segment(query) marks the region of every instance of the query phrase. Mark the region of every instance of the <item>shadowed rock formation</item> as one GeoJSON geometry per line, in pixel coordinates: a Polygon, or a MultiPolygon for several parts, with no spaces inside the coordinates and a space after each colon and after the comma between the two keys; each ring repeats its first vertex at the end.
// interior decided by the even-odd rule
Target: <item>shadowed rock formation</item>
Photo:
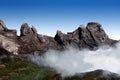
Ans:
{"type": "Polygon", "coordinates": [[[88,23],[86,27],[83,25],[82,24],[79,28],[72,32],[70,32],[66,34],[62,33],[61,31],[57,31],[57,35],[56,33],[54,40],[55,38],[55,42],[56,41],[61,45],[65,45],[63,46],[68,45],[70,45],[74,47],[75,45],[80,48],[85,48],[94,49],[101,45],[112,45],[118,41],[110,39],[109,38],[107,34],[106,34],[102,27],[99,23],[91,22],[89,23],[88,23]]]}
{"type": "Polygon", "coordinates": [[[17,32],[16,30],[12,30],[8,29],[2,20],[0,20],[0,50],[14,54],[21,54],[42,53],[48,50],[49,49],[54,49],[61,50],[65,48],[65,46],[69,46],[67,45],[81,49],[83,48],[87,48],[92,50],[98,48],[98,46],[106,45],[110,45],[111,46],[118,42],[118,41],[110,39],[109,38],[107,34],[105,32],[102,27],[99,23],[92,22],[88,23],[86,27],[83,25],[82,24],[79,28],[72,32],[70,32],[66,34],[62,33],[61,31],[57,31],[55,37],[46,36],[44,35],[38,34],[36,28],[32,26],[31,28],[27,23],[22,24],[20,31],[20,36],[17,36],[17,32]]]}

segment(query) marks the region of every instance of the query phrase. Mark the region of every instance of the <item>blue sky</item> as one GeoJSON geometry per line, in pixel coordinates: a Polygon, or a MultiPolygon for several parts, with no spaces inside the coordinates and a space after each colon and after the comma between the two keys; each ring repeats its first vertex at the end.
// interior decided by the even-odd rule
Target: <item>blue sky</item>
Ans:
{"type": "Polygon", "coordinates": [[[65,33],[71,31],[72,31],[79,27],[79,25],[83,24],[85,25],[89,22],[99,22],[103,27],[108,35],[112,38],[116,39],[120,39],[120,0],[0,0],[0,19],[4,20],[7,26],[11,29],[15,29],[19,30],[21,25],[22,24],[26,22],[31,26],[34,25],[37,29],[39,34],[43,34],[47,35],[54,36],[56,32],[56,30],[60,30],[65,33]]]}

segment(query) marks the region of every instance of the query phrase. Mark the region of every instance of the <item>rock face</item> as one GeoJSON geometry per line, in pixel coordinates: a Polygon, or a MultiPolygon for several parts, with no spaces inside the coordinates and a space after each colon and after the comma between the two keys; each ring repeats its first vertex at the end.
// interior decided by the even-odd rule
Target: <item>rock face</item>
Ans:
{"type": "Polygon", "coordinates": [[[60,47],[54,39],[54,38],[48,36],[44,36],[39,34],[37,34],[37,30],[32,26],[32,28],[29,27],[27,23],[26,23],[22,25],[20,31],[21,33],[19,37],[18,42],[21,46],[19,49],[19,53],[24,54],[40,52],[38,53],[42,52],[41,53],[51,48],[54,48],[52,49],[56,48],[56,49],[60,47]]]}
{"type": "Polygon", "coordinates": [[[7,28],[3,21],[1,19],[0,21],[0,54],[5,53],[7,53],[18,54],[18,50],[20,45],[16,42],[17,40],[17,33],[16,35],[17,31],[16,30],[12,30],[8,29],[7,28]]]}
{"type": "Polygon", "coordinates": [[[0,31],[5,30],[7,30],[7,28],[3,21],[1,19],[0,22],[0,31]]]}
{"type": "Polygon", "coordinates": [[[72,32],[70,32],[66,34],[62,33],[61,31],[57,31],[57,34],[56,34],[54,39],[61,45],[73,45],[73,46],[75,45],[80,48],[85,48],[94,49],[101,45],[105,45],[104,44],[108,45],[112,45],[118,41],[110,39],[109,38],[105,32],[102,27],[99,23],[91,22],[89,23],[88,23],[86,27],[83,25],[82,24],[79,28],[72,32]]]}
{"type": "Polygon", "coordinates": [[[18,49],[20,45],[16,43],[12,40],[8,38],[1,35],[0,36],[0,45],[1,51],[3,49],[8,52],[11,53],[15,54],[16,56],[18,53],[18,49]]]}
{"type": "Polygon", "coordinates": [[[102,27],[99,23],[92,22],[88,23],[86,27],[83,25],[82,24],[79,28],[72,32],[68,32],[67,34],[62,33],[61,31],[57,31],[55,37],[46,36],[44,35],[38,34],[36,28],[32,26],[31,28],[27,23],[22,24],[20,31],[20,36],[17,36],[17,31],[15,30],[11,30],[7,28],[2,20],[0,20],[0,50],[15,54],[20,54],[43,53],[43,52],[48,50],[49,49],[54,49],[61,50],[65,48],[65,46],[69,46],[68,45],[78,48],[83,49],[81,48],[95,49],[99,46],[104,45],[113,45],[118,42],[118,41],[110,39],[109,38],[107,34],[105,32],[102,27]]]}

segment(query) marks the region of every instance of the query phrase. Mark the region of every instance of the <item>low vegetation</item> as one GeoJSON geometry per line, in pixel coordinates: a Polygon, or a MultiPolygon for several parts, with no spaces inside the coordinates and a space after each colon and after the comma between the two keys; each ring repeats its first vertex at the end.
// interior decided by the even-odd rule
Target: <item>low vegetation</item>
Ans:
{"type": "Polygon", "coordinates": [[[112,75],[106,76],[106,77],[102,75],[102,71],[100,70],[95,70],[97,71],[90,72],[83,74],[79,75],[81,74],[74,75],[76,76],[62,78],[61,76],[49,68],[43,67],[41,67],[33,63],[29,62],[28,61],[17,58],[7,57],[3,57],[5,58],[0,58],[0,80],[120,80],[120,78],[119,77],[115,77],[113,76],[112,78],[112,75]]]}
{"type": "Polygon", "coordinates": [[[0,80],[59,80],[60,77],[54,72],[49,70],[49,69],[42,67],[40,67],[33,63],[31,63],[27,61],[16,58],[13,58],[8,57],[1,59],[0,70],[0,80]]]}

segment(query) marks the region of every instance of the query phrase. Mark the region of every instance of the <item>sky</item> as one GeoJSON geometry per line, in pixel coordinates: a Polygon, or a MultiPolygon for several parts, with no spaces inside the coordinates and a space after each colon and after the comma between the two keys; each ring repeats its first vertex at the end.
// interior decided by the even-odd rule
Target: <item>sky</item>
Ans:
{"type": "Polygon", "coordinates": [[[19,35],[19,30],[21,26],[23,23],[27,23],[31,26],[33,25],[37,30],[39,34],[50,35],[48,36],[53,36],[55,35],[57,30],[61,30],[63,33],[70,32],[74,31],[76,29],[82,24],[86,26],[88,22],[97,22],[101,24],[106,32],[109,36],[111,38],[116,39],[120,39],[120,16],[120,0],[0,0],[0,19],[2,19],[4,21],[8,28],[13,29],[17,29],[19,35]]]}

